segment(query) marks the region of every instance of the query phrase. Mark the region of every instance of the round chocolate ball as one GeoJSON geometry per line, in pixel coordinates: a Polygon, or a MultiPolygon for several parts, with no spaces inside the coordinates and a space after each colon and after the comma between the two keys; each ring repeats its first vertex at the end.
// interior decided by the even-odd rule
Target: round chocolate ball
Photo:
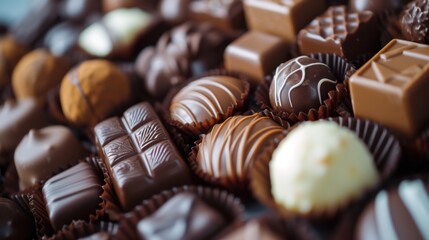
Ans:
{"type": "Polygon", "coordinates": [[[20,207],[16,203],[9,199],[5,198],[0,198],[0,239],[6,240],[23,239],[34,239],[35,228],[32,218],[23,212],[20,207]]]}
{"type": "Polygon", "coordinates": [[[337,82],[329,67],[313,58],[302,56],[290,60],[287,62],[280,65],[276,70],[276,72],[270,86],[269,95],[271,106],[275,109],[292,113],[297,113],[302,112],[306,113],[311,109],[317,109],[322,105],[324,100],[328,99],[328,92],[334,90],[337,82]]]}
{"type": "Polygon", "coordinates": [[[355,240],[372,239],[427,239],[429,236],[428,228],[429,198],[429,183],[423,179],[414,179],[412,180],[403,180],[399,185],[389,189],[385,189],[379,192],[373,201],[366,206],[358,220],[355,231],[355,240]]]}
{"type": "Polygon", "coordinates": [[[257,157],[264,148],[274,139],[281,136],[284,129],[269,118],[256,113],[248,116],[236,116],[228,118],[222,123],[214,125],[211,131],[202,137],[202,141],[198,146],[199,148],[196,160],[199,167],[204,173],[218,179],[221,185],[230,186],[245,187],[248,180],[248,173],[257,157]]]}
{"type": "Polygon", "coordinates": [[[47,97],[48,91],[60,84],[62,79],[69,68],[69,65],[67,61],[61,58],[56,57],[44,49],[37,49],[24,56],[20,61],[13,72],[12,81],[13,90],[17,98],[33,97],[39,99],[43,99],[47,97]]]}
{"type": "Polygon", "coordinates": [[[350,0],[349,5],[349,10],[353,12],[371,11],[376,14],[381,15],[390,11],[401,9],[402,5],[402,1],[400,0],[350,0]]]}
{"type": "Polygon", "coordinates": [[[406,39],[412,41],[427,44],[429,43],[429,0],[417,0],[408,4],[403,10],[400,17],[402,33],[406,39]]]}
{"type": "Polygon", "coordinates": [[[0,88],[7,84],[11,82],[11,78],[13,70],[21,58],[25,55],[27,51],[25,47],[19,43],[13,38],[9,36],[4,37],[0,38],[0,88]]]}
{"type": "Polygon", "coordinates": [[[60,91],[60,99],[63,112],[66,118],[69,122],[78,126],[94,126],[99,122],[110,116],[130,100],[131,96],[131,85],[129,80],[123,72],[110,62],[105,60],[90,60],[84,62],[70,71],[62,81],[60,91]]]}

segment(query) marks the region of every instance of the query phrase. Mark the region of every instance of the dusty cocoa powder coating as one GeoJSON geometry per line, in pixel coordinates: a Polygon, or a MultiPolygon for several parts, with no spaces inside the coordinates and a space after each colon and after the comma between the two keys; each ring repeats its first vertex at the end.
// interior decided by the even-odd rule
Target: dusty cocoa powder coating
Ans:
{"type": "Polygon", "coordinates": [[[90,60],[84,62],[67,73],[62,81],[60,91],[60,97],[62,109],[67,120],[78,126],[94,126],[99,122],[107,118],[113,112],[128,101],[131,97],[131,85],[129,80],[123,72],[107,60],[90,60]]]}
{"type": "Polygon", "coordinates": [[[21,98],[31,97],[39,99],[43,99],[47,97],[48,91],[60,84],[63,77],[69,69],[69,65],[66,60],[58,57],[56,57],[46,50],[42,49],[37,49],[24,56],[19,62],[13,72],[12,81],[12,86],[15,94],[18,99],[21,98]]]}
{"type": "Polygon", "coordinates": [[[12,73],[16,65],[23,56],[27,53],[27,49],[23,45],[18,42],[11,36],[5,36],[0,39],[0,88],[11,82],[12,77],[12,73]]]}
{"type": "Polygon", "coordinates": [[[40,129],[39,130],[33,129],[24,137],[17,147],[14,156],[15,164],[19,179],[20,190],[24,190],[36,185],[41,181],[48,177],[60,168],[65,167],[69,164],[85,156],[85,151],[79,141],[67,127],[56,125],[58,126],[51,126],[40,129]]]}
{"type": "Polygon", "coordinates": [[[270,102],[273,108],[292,113],[307,112],[312,108],[317,109],[322,105],[324,100],[328,99],[328,92],[335,89],[337,81],[328,66],[312,58],[304,56],[292,59],[287,62],[282,64],[278,67],[271,83],[269,92],[270,102]]]}
{"type": "Polygon", "coordinates": [[[400,17],[402,33],[405,37],[408,40],[416,42],[428,44],[429,42],[429,0],[417,0],[408,4],[403,10],[400,17]]]}

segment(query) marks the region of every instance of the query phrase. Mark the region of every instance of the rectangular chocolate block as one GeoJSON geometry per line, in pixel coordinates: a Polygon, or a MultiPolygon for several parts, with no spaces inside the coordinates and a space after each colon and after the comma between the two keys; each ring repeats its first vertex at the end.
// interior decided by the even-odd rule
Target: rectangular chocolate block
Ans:
{"type": "Polygon", "coordinates": [[[365,11],[357,13],[348,13],[346,5],[336,6],[331,7],[322,15],[313,20],[310,24],[300,31],[298,37],[298,44],[302,55],[314,53],[333,53],[350,60],[355,60],[359,55],[367,53],[374,53],[379,50],[380,42],[379,31],[376,24],[375,15],[369,11],[365,11]]]}
{"type": "Polygon", "coordinates": [[[45,201],[48,214],[52,225],[57,232],[62,229],[63,225],[67,225],[74,220],[88,220],[90,215],[95,213],[101,200],[102,188],[102,181],[91,166],[85,162],[81,162],[73,167],[58,174],[48,180],[44,185],[42,190],[45,201]]]}
{"type": "Polygon", "coordinates": [[[392,129],[397,133],[404,137],[410,138],[416,136],[429,122],[429,113],[427,105],[429,101],[429,46],[412,42],[394,39],[353,75],[350,82],[350,88],[355,116],[372,120],[380,123],[392,129]]]}
{"type": "Polygon", "coordinates": [[[295,42],[297,33],[317,16],[321,14],[326,8],[325,0],[244,0],[244,7],[247,25],[250,29],[264,32],[279,36],[286,40],[289,44],[295,42]]]}
{"type": "Polygon", "coordinates": [[[122,118],[114,117],[99,123],[95,128],[96,141],[99,154],[103,159],[109,170],[109,172],[115,191],[123,210],[128,211],[145,199],[164,190],[174,187],[190,183],[190,177],[188,168],[163,125],[152,107],[149,103],[144,102],[133,106],[123,113],[122,118]]]}
{"type": "Polygon", "coordinates": [[[227,47],[224,53],[225,66],[227,70],[241,73],[249,77],[253,86],[256,86],[264,81],[266,75],[270,74],[283,62],[287,60],[288,49],[288,45],[282,38],[272,35],[260,32],[253,31],[249,31],[229,45],[227,47]]]}

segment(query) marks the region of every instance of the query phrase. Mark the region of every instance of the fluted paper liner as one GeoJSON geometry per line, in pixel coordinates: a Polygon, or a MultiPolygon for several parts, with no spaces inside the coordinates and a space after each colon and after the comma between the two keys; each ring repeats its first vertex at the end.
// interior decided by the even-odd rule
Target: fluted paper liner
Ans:
{"type": "MultiPolygon", "coordinates": [[[[42,189],[46,181],[52,177],[76,165],[80,162],[86,162],[90,164],[102,180],[104,174],[105,174],[102,168],[99,163],[101,162],[98,157],[93,156],[74,162],[73,164],[69,164],[67,167],[59,169],[50,176],[39,183],[32,192],[27,194],[29,205],[30,210],[34,217],[36,222],[36,227],[38,236],[41,237],[43,236],[48,237],[54,233],[54,230],[51,224],[46,207],[46,204],[43,196],[42,189]]],[[[101,209],[102,209],[102,200],[100,196],[100,201],[99,208],[94,210],[93,214],[89,215],[89,222],[95,222],[103,217],[101,209]]]]}
{"type": "Polygon", "coordinates": [[[272,76],[267,76],[266,81],[260,84],[255,91],[255,101],[261,110],[268,110],[272,112],[276,115],[292,124],[305,121],[315,121],[321,119],[325,119],[329,117],[334,117],[338,116],[345,117],[349,117],[353,116],[352,106],[349,93],[348,86],[349,79],[356,70],[352,64],[345,60],[345,59],[333,54],[327,54],[317,53],[309,55],[314,58],[325,64],[329,67],[339,83],[336,84],[335,90],[331,90],[328,94],[328,99],[324,100],[322,105],[317,109],[312,108],[307,112],[292,113],[273,108],[271,105],[269,95],[269,91],[272,79],[272,76]]]}
{"type": "Polygon", "coordinates": [[[206,133],[213,125],[222,121],[231,116],[243,107],[249,95],[250,86],[249,82],[245,76],[224,70],[220,69],[207,72],[204,74],[193,78],[175,87],[168,93],[166,98],[164,102],[164,108],[167,114],[164,114],[169,117],[168,121],[171,125],[175,126],[182,131],[191,136],[195,137],[202,133],[206,133]],[[172,101],[175,96],[181,89],[189,84],[189,83],[208,76],[228,76],[236,78],[241,80],[244,85],[244,90],[241,95],[239,100],[237,98],[237,104],[231,104],[222,115],[220,112],[217,116],[202,122],[192,123],[188,123],[184,124],[178,121],[174,120],[170,118],[170,110],[169,109],[172,101]]]}
{"type": "Polygon", "coordinates": [[[154,195],[151,199],[143,201],[142,204],[134,208],[134,210],[126,214],[119,224],[118,233],[115,237],[118,239],[139,239],[136,227],[137,223],[142,219],[150,215],[156,211],[166,202],[178,193],[183,193],[183,192],[195,194],[206,203],[222,213],[228,221],[230,226],[241,223],[244,208],[239,199],[225,191],[217,189],[201,186],[183,186],[167,190],[157,195],[154,195]]]}
{"type": "Polygon", "coordinates": [[[41,239],[46,240],[72,240],[80,238],[89,236],[96,233],[105,232],[111,236],[115,234],[117,230],[117,223],[110,222],[106,221],[101,221],[93,223],[86,222],[81,220],[77,220],[79,221],[74,221],[70,224],[49,238],[45,236],[41,239]]]}
{"type": "Polygon", "coordinates": [[[373,156],[374,161],[379,174],[379,180],[371,187],[360,194],[357,198],[345,201],[333,210],[319,211],[311,211],[307,214],[296,213],[288,210],[277,204],[273,198],[271,191],[271,184],[269,168],[269,164],[272,154],[279,142],[275,142],[262,153],[251,172],[251,188],[254,195],[260,202],[267,206],[276,210],[282,215],[286,217],[301,217],[306,219],[318,221],[333,220],[353,203],[359,202],[371,193],[375,191],[393,175],[396,170],[398,164],[401,157],[401,149],[400,144],[394,135],[385,128],[368,120],[364,120],[351,118],[329,118],[328,120],[338,123],[339,125],[347,128],[356,133],[359,138],[367,145],[368,149],[373,156]]]}

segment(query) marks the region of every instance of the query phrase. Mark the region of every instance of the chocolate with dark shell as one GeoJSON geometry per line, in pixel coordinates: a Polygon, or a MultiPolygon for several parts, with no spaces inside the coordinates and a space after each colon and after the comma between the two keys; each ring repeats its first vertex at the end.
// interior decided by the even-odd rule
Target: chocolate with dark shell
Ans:
{"type": "Polygon", "coordinates": [[[405,37],[408,40],[416,42],[428,44],[429,42],[429,0],[415,0],[407,5],[403,10],[401,14],[401,25],[402,33],[405,37]]]}

